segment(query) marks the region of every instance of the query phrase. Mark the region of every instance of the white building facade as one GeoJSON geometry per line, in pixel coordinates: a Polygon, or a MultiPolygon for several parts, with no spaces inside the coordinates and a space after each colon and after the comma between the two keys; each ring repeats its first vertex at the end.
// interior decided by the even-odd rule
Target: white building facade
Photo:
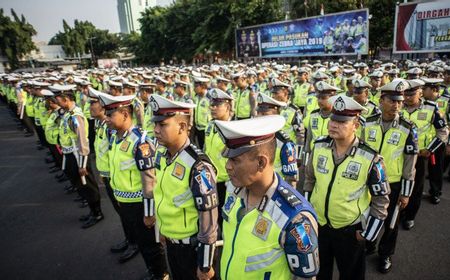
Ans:
{"type": "Polygon", "coordinates": [[[158,6],[166,6],[171,4],[174,0],[117,0],[117,4],[119,19],[120,28],[122,33],[130,33],[134,31],[139,33],[140,25],[138,20],[141,16],[141,13],[147,8],[158,6]]]}

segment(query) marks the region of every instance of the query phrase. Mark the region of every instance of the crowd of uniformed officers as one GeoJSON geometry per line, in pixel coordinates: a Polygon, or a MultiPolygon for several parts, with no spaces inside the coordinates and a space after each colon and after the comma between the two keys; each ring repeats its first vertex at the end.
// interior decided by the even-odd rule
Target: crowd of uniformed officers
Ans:
{"type": "Polygon", "coordinates": [[[119,254],[118,262],[126,262],[140,252],[146,264],[145,279],[280,279],[304,278],[332,279],[335,262],[341,279],[365,279],[365,256],[377,252],[379,257],[378,271],[386,273],[392,269],[399,224],[407,231],[414,227],[423,195],[433,204],[439,204],[445,172],[449,164],[450,146],[448,136],[450,68],[445,61],[436,59],[431,61],[371,62],[333,61],[310,63],[304,59],[294,66],[274,62],[217,64],[198,66],[163,66],[152,68],[99,69],[0,74],[0,96],[17,118],[27,137],[37,135],[38,150],[48,149],[46,162],[53,165],[50,170],[60,182],[68,182],[65,192],[78,194],[75,200],[89,211],[79,219],[83,228],[90,228],[104,219],[101,204],[99,186],[104,189],[122,225],[124,240],[111,246],[111,252],[119,254]],[[429,187],[423,190],[428,177],[429,187]]]}

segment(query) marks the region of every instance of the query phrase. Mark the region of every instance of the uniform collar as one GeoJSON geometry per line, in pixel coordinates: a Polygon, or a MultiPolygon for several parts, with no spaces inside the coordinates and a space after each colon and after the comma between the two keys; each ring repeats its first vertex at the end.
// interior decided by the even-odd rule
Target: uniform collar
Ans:
{"type": "MultiPolygon", "coordinates": [[[[274,171],[274,179],[272,183],[261,200],[258,206],[255,207],[255,208],[247,209],[247,213],[251,211],[257,207],[258,211],[262,212],[265,208],[265,207],[270,198],[271,199],[275,192],[278,186],[279,182],[279,180],[277,175],[274,171]]],[[[243,187],[241,188],[236,188],[235,192],[236,196],[242,199],[245,205],[247,202],[248,193],[247,188],[243,187]]]]}

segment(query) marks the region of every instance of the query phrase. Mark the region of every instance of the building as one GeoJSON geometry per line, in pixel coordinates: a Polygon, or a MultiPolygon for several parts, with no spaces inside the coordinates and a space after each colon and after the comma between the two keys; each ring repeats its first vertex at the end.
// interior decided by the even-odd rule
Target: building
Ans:
{"type": "Polygon", "coordinates": [[[133,31],[139,32],[140,28],[139,22],[138,20],[144,10],[151,7],[158,6],[167,6],[171,4],[174,0],[117,0],[117,4],[119,19],[120,28],[122,33],[129,33],[133,31]]]}

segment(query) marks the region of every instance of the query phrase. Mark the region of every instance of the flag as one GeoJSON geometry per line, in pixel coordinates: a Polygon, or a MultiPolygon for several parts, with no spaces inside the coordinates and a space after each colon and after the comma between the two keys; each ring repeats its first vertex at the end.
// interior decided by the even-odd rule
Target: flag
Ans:
{"type": "Polygon", "coordinates": [[[322,3],[321,6],[320,15],[323,16],[324,14],[324,7],[322,3]]]}

